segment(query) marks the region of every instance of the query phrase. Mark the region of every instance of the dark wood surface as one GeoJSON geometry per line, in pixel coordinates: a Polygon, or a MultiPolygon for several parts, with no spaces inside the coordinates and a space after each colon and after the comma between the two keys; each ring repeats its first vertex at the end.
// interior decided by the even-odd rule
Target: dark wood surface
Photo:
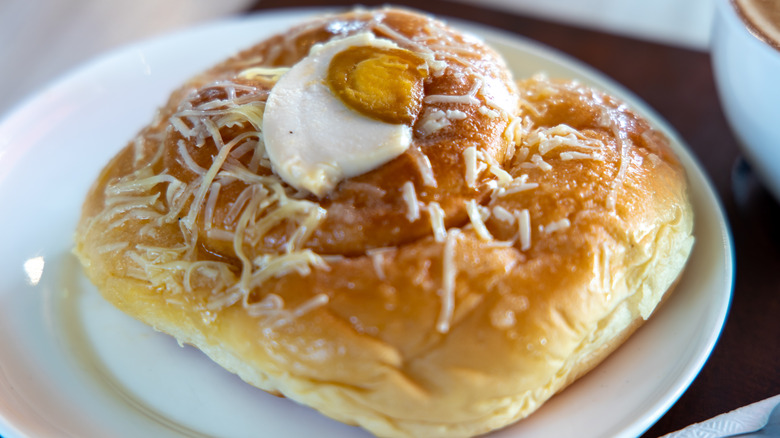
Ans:
{"type": "MultiPolygon", "coordinates": [[[[737,143],[724,117],[716,91],[708,53],[658,44],[567,26],[451,1],[420,1],[400,0],[392,4],[412,7],[446,17],[465,19],[522,35],[567,53],[596,68],[631,90],[664,117],[681,135],[707,172],[721,198],[731,224],[735,247],[736,279],[731,309],[723,332],[709,360],[691,386],[662,418],[644,434],[642,438],[654,438],[717,415],[780,393],[780,206],[761,186],[745,163],[741,161],[737,143]]],[[[354,3],[336,0],[325,2],[314,0],[260,0],[249,12],[280,8],[324,6],[346,6],[354,3]]],[[[383,5],[387,1],[361,1],[362,6],[383,5]]]]}

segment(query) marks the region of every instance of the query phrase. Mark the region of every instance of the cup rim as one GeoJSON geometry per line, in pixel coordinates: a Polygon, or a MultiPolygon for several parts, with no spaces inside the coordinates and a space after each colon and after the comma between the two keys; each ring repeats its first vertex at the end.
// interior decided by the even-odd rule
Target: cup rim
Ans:
{"type": "Polygon", "coordinates": [[[721,0],[721,6],[725,7],[731,12],[726,12],[737,20],[740,25],[746,29],[749,34],[770,48],[780,53],[780,40],[777,40],[769,35],[763,30],[754,24],[745,13],[741,6],[738,4],[737,0],[721,0]]]}

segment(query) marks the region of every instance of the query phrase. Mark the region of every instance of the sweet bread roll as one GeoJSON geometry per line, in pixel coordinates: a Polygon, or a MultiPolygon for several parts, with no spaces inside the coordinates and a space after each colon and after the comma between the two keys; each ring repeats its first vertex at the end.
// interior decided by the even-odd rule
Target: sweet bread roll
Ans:
{"type": "Polygon", "coordinates": [[[651,314],[682,272],[692,246],[693,213],[686,194],[686,175],[663,135],[621,101],[578,83],[535,77],[515,82],[501,58],[483,43],[426,16],[391,8],[323,17],[266,40],[198,76],[178,89],[149,125],[105,167],[86,198],[76,236],[76,251],[88,275],[106,299],[128,314],[199,349],[250,384],[308,405],[339,421],[360,426],[379,436],[457,437],[479,435],[527,416],[553,395],[601,361],[651,314]]]}

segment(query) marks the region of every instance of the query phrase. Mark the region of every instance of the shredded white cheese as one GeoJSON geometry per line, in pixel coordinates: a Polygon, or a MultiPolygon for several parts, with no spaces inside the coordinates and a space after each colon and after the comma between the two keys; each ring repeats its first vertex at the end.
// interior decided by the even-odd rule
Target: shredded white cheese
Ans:
{"type": "Polygon", "coordinates": [[[181,134],[185,138],[189,138],[193,137],[196,133],[195,129],[189,127],[181,118],[176,116],[172,116],[169,120],[173,128],[181,134]]]}
{"type": "Polygon", "coordinates": [[[571,224],[569,219],[565,218],[558,221],[553,222],[543,227],[544,233],[549,234],[561,230],[568,228],[571,224]]]}
{"type": "Polygon", "coordinates": [[[515,161],[521,163],[525,161],[530,153],[530,149],[526,147],[522,147],[516,151],[514,158],[515,161]]]}
{"type": "Polygon", "coordinates": [[[117,243],[112,243],[100,246],[96,250],[98,254],[104,254],[112,252],[116,252],[124,249],[129,247],[129,242],[115,242],[117,243]]]}
{"type": "Polygon", "coordinates": [[[475,187],[478,174],[477,151],[474,146],[470,146],[464,150],[463,155],[465,166],[465,179],[467,186],[471,187],[475,187]]]}
{"type": "Polygon", "coordinates": [[[566,161],[573,160],[578,160],[587,159],[597,161],[603,161],[603,156],[596,154],[590,154],[574,151],[568,151],[564,152],[561,152],[559,156],[562,160],[566,161]]]}
{"type": "MultiPolygon", "coordinates": [[[[187,216],[179,222],[189,230],[193,229],[196,217],[199,213],[206,195],[210,186],[231,149],[249,136],[258,136],[257,132],[246,132],[236,137],[227,144],[222,146],[209,169],[207,173],[199,178],[201,181],[193,203],[187,216]]],[[[215,136],[215,141],[222,142],[221,137],[218,133],[215,136]]]]}
{"type": "Polygon", "coordinates": [[[402,196],[407,206],[407,212],[406,216],[409,221],[414,222],[420,218],[420,212],[419,203],[413,183],[410,181],[408,181],[403,184],[402,189],[402,196]]]}
{"type": "Polygon", "coordinates": [[[434,235],[435,240],[438,242],[443,242],[447,235],[447,231],[444,224],[444,218],[445,214],[439,203],[435,202],[428,203],[428,209],[431,225],[434,235]]]}
{"type": "Polygon", "coordinates": [[[516,219],[514,215],[509,211],[505,208],[501,206],[494,206],[492,210],[492,216],[501,221],[509,223],[510,225],[514,223],[516,219]]]}
{"type": "Polygon", "coordinates": [[[409,151],[420,173],[424,185],[430,187],[437,187],[437,183],[430,160],[427,156],[418,149],[414,148],[410,148],[409,151]]]}
{"type": "Polygon", "coordinates": [[[202,175],[206,173],[206,169],[198,165],[191,156],[187,148],[186,142],[180,139],[177,143],[178,147],[178,151],[186,167],[190,170],[199,175],[202,175]]]}
{"type": "Polygon", "coordinates": [[[208,230],[213,227],[213,218],[215,207],[221,187],[221,183],[216,182],[211,185],[209,190],[208,197],[206,203],[204,215],[205,229],[208,230]]]}
{"type": "Polygon", "coordinates": [[[535,189],[535,188],[539,187],[539,184],[534,182],[535,183],[528,182],[529,175],[525,174],[524,174],[512,179],[512,181],[505,185],[498,188],[493,194],[497,197],[501,197],[517,193],[535,189]]]}
{"type": "MultiPolygon", "coordinates": [[[[265,91],[249,86],[222,81],[208,85],[193,93],[181,103],[176,113],[168,119],[169,128],[160,132],[146,133],[134,141],[136,171],[106,186],[106,209],[91,222],[103,222],[108,233],[132,221],[141,223],[139,234],[156,238],[163,226],[178,223],[181,234],[180,246],[173,248],[138,245],[133,248],[126,242],[107,244],[99,250],[109,252],[122,251],[127,258],[129,275],[170,291],[169,301],[177,301],[174,295],[197,287],[209,289],[210,293],[205,309],[208,313],[240,301],[250,309],[259,309],[268,304],[281,308],[283,304],[270,298],[262,304],[248,304],[249,291],[271,278],[292,273],[307,275],[314,269],[329,270],[323,258],[303,246],[328,213],[315,203],[295,198],[295,190],[283,188],[278,177],[258,172],[261,166],[268,168],[267,155],[259,131],[262,124],[265,91]],[[231,242],[242,270],[236,274],[235,267],[221,261],[195,261],[199,232],[196,228],[200,219],[206,238],[231,242]],[[294,227],[279,254],[268,254],[252,259],[246,245],[256,245],[269,230],[282,221],[294,227]],[[193,172],[193,178],[188,184],[165,173],[157,175],[154,169],[161,163],[172,141],[176,161],[193,172]],[[247,185],[218,218],[216,209],[225,195],[226,185],[237,182],[247,185]],[[216,151],[208,168],[201,167],[193,158],[195,149],[205,147],[209,140],[216,151]],[[243,126],[249,129],[224,144],[222,129],[243,126]],[[209,88],[218,91],[221,98],[195,104],[209,88]],[[251,157],[247,166],[245,156],[250,153],[251,157]],[[223,224],[236,224],[225,230],[223,224]]],[[[327,297],[318,296],[288,314],[299,315],[326,301],[327,297]]],[[[261,75],[283,73],[257,70],[243,73],[261,75]]],[[[204,313],[204,321],[214,320],[204,313]]]]}
{"type": "MultiPolygon", "coordinates": [[[[270,316],[275,327],[282,326],[330,302],[325,293],[314,296],[293,309],[286,309],[281,297],[267,293],[260,302],[252,302],[251,294],[273,279],[289,274],[310,275],[313,270],[330,270],[329,262],[340,260],[339,256],[322,256],[304,247],[328,213],[318,205],[301,198],[295,190],[281,185],[277,177],[261,171],[270,166],[260,130],[263,124],[264,99],[258,99],[268,92],[248,85],[221,81],[196,90],[169,119],[170,127],[160,136],[173,142],[174,150],[147,148],[143,141],[136,141],[136,160],[149,159],[149,170],[169,152],[185,168],[193,172],[189,184],[167,175],[154,176],[146,180],[138,172],[124,181],[111,183],[106,197],[108,206],[100,219],[119,228],[129,220],[145,221],[143,232],[151,235],[163,225],[180,227],[182,240],[177,248],[131,247],[125,241],[100,247],[104,252],[125,251],[131,274],[176,293],[208,285],[210,296],[205,308],[210,312],[240,302],[252,316],[270,316]],[[222,262],[192,261],[203,231],[206,238],[232,243],[233,250],[240,262],[240,269],[222,262]],[[281,227],[288,228],[287,238],[274,253],[255,254],[254,247],[271,241],[268,235],[281,227]],[[236,137],[227,128],[243,127],[250,130],[236,137]],[[200,102],[212,90],[220,98],[200,102]],[[208,166],[203,160],[211,156],[208,166]],[[244,184],[237,189],[231,184],[244,184]]],[[[427,209],[435,241],[443,243],[441,307],[435,329],[444,334],[450,330],[454,312],[457,271],[456,252],[460,230],[446,230],[444,211],[438,201],[420,205],[414,183],[408,181],[401,186],[408,221],[420,220],[420,208],[427,209]]],[[[432,134],[477,112],[491,118],[508,116],[487,94],[485,82],[478,77],[464,95],[430,95],[423,98],[426,104],[478,105],[472,108],[456,107],[434,109],[421,119],[422,133],[432,134]]],[[[488,169],[501,185],[510,185],[514,180],[510,174],[472,147],[464,152],[467,185],[474,187],[482,171],[488,169]]],[[[501,221],[516,217],[501,207],[488,209],[471,200],[465,205],[471,224],[480,239],[494,240],[484,222],[493,214],[501,221]]],[[[421,187],[436,187],[437,183],[430,160],[419,149],[410,153],[420,171],[421,187]]],[[[239,78],[274,82],[286,72],[286,68],[251,67],[239,72],[239,78]]],[[[378,278],[386,279],[385,258],[390,248],[367,251],[378,278]]],[[[437,59],[431,50],[420,50],[434,76],[448,68],[448,62],[437,59]]],[[[377,30],[409,47],[424,47],[381,23],[376,23],[377,30]]],[[[452,60],[473,69],[478,60],[452,60]]],[[[466,69],[458,72],[466,80],[474,77],[466,69]]],[[[287,37],[277,50],[293,41],[287,37]]],[[[520,133],[519,122],[513,129],[520,133]]],[[[269,53],[268,58],[273,60],[276,54],[269,53]]]]}
{"type": "Polygon", "coordinates": [[[246,308],[249,315],[255,317],[271,315],[278,315],[280,311],[284,311],[284,300],[276,294],[270,293],[264,297],[261,301],[254,303],[248,304],[246,308]]]}
{"type": "Polygon", "coordinates": [[[520,130],[522,127],[522,117],[512,117],[510,121],[505,129],[503,133],[504,138],[511,144],[516,144],[522,142],[522,133],[520,130]]]}
{"type": "Polygon", "coordinates": [[[474,199],[466,201],[466,210],[474,229],[477,234],[482,240],[487,241],[493,240],[493,236],[488,230],[483,220],[481,210],[474,199]]]}
{"type": "Polygon", "coordinates": [[[299,223],[298,227],[290,237],[284,248],[287,253],[292,253],[300,250],[319,226],[325,219],[328,211],[319,206],[309,206],[304,204],[298,207],[299,210],[309,208],[308,213],[303,220],[299,223]]]}
{"type": "Polygon", "coordinates": [[[445,114],[445,115],[447,119],[456,121],[459,120],[463,120],[467,118],[467,114],[465,112],[458,110],[447,110],[445,114]]]}
{"type": "MultiPolygon", "coordinates": [[[[294,272],[304,276],[310,274],[312,267],[320,268],[325,270],[329,269],[328,266],[320,256],[309,249],[305,249],[297,252],[276,255],[270,254],[266,254],[256,257],[252,262],[257,268],[251,275],[248,285],[248,289],[253,289],[258,287],[271,278],[278,278],[294,272]]],[[[248,294],[243,294],[244,300],[248,299],[248,294]]]]}
{"type": "Polygon", "coordinates": [[[518,221],[518,235],[521,245],[521,250],[528,250],[531,246],[531,226],[530,213],[526,208],[518,212],[514,212],[518,221]]]}
{"type": "Polygon", "coordinates": [[[371,259],[374,270],[378,278],[382,281],[386,281],[386,275],[383,266],[385,262],[385,255],[396,250],[396,248],[390,247],[383,248],[376,248],[366,251],[366,253],[371,259]]]}
{"type": "Polygon", "coordinates": [[[227,230],[221,229],[214,228],[207,230],[206,234],[209,239],[220,240],[225,241],[232,242],[236,239],[235,233],[227,230]]]}
{"type": "Polygon", "coordinates": [[[446,113],[441,110],[438,109],[434,110],[427,110],[420,120],[420,130],[424,136],[430,135],[446,127],[451,125],[446,113]]]}
{"type": "Polygon", "coordinates": [[[276,329],[291,323],[306,314],[311,312],[316,309],[325,305],[330,301],[328,295],[320,293],[303,303],[292,311],[283,311],[276,314],[277,318],[271,326],[276,329]]]}
{"type": "Polygon", "coordinates": [[[446,233],[442,261],[443,270],[442,287],[439,291],[441,302],[441,308],[436,326],[437,331],[441,333],[446,333],[450,330],[455,306],[455,292],[457,273],[458,273],[455,258],[456,244],[461,232],[456,229],[452,229],[446,233]]]}
{"type": "Polygon", "coordinates": [[[479,113],[489,118],[496,118],[500,117],[500,113],[498,111],[490,109],[486,106],[482,105],[478,110],[479,113]]]}
{"type": "Polygon", "coordinates": [[[252,67],[239,72],[237,76],[243,78],[252,80],[255,79],[261,79],[270,80],[271,82],[275,82],[285,73],[289,70],[289,67],[252,67]]]}
{"type": "Polygon", "coordinates": [[[552,169],[552,167],[549,163],[545,162],[541,156],[537,154],[534,154],[531,158],[531,162],[536,166],[541,169],[545,171],[548,171],[552,169]]]}
{"type": "Polygon", "coordinates": [[[477,80],[471,90],[466,95],[428,95],[422,100],[426,103],[442,103],[461,104],[476,105],[480,104],[480,100],[475,97],[482,85],[482,80],[477,80]]]}
{"type": "Polygon", "coordinates": [[[491,164],[488,169],[494,175],[498,178],[498,186],[505,186],[511,183],[514,179],[509,173],[504,170],[499,166],[493,165],[491,164]]]}

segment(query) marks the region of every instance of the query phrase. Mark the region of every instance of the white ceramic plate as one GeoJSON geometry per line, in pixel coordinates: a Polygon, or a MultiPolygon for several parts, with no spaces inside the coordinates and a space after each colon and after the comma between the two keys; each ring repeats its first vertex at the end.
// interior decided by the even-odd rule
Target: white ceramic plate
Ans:
{"type": "MultiPolygon", "coordinates": [[[[284,11],[214,24],[130,47],[86,65],[29,100],[0,124],[0,355],[0,435],[6,438],[31,437],[193,437],[308,436],[343,438],[368,436],[364,431],[337,423],[290,401],[270,396],[245,384],[190,347],[179,348],[175,341],[121,314],[103,300],[85,279],[70,250],[82,199],[99,170],[147,121],[175,86],[193,74],[261,38],[286,28],[312,12],[284,11]]],[[[666,130],[689,172],[696,217],[696,245],[689,266],[676,292],[656,316],[604,363],[521,423],[493,434],[497,437],[636,437],[653,424],[682,394],[702,367],[718,338],[729,306],[732,283],[732,250],[729,232],[716,196],[701,170],[673,132],[638,100],[603,76],[559,54],[524,39],[460,23],[481,34],[505,56],[518,77],[544,71],[553,76],[575,77],[623,97],[666,130]]]]}

